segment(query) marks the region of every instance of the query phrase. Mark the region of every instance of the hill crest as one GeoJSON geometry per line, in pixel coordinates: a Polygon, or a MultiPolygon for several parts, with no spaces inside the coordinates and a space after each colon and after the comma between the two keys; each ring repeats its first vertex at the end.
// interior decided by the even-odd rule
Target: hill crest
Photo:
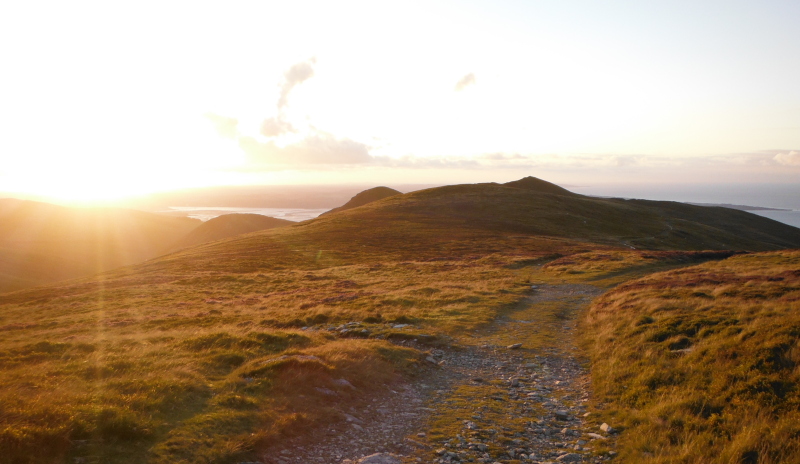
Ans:
{"type": "Polygon", "coordinates": [[[517,188],[542,193],[546,193],[571,196],[581,196],[557,185],[532,176],[529,176],[524,178],[502,184],[507,187],[517,188]]]}
{"type": "Polygon", "coordinates": [[[402,193],[394,189],[383,186],[379,186],[360,192],[349,200],[346,204],[323,213],[323,215],[356,208],[381,199],[400,194],[402,193]]]}
{"type": "Polygon", "coordinates": [[[293,225],[296,222],[257,214],[226,214],[206,221],[177,242],[173,248],[174,250],[185,248],[244,234],[263,230],[293,225]]]}

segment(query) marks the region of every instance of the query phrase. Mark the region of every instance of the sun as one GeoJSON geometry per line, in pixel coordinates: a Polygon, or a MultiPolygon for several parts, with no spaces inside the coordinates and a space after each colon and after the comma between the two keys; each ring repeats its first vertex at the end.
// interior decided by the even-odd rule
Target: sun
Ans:
{"type": "Polygon", "coordinates": [[[0,165],[0,193],[40,198],[64,204],[79,205],[106,204],[157,192],[197,187],[242,183],[242,175],[236,168],[243,163],[243,154],[233,141],[222,139],[213,132],[200,113],[171,126],[140,135],[138,139],[128,144],[120,144],[98,135],[99,141],[90,146],[78,145],[57,151],[46,145],[38,155],[14,158],[0,165]]]}

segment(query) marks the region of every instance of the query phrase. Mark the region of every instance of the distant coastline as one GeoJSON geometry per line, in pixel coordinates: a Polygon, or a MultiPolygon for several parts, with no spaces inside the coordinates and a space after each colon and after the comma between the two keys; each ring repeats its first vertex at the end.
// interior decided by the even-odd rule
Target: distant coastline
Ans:
{"type": "Polygon", "coordinates": [[[222,215],[229,214],[255,214],[298,222],[312,219],[329,210],[329,208],[263,208],[241,207],[202,207],[170,206],[167,210],[158,211],[158,213],[173,216],[188,217],[198,219],[204,222],[222,215]]]}
{"type": "Polygon", "coordinates": [[[722,207],[739,210],[746,211],[793,211],[789,209],[755,206],[739,205],[735,204],[721,203],[694,203],[690,203],[691,204],[696,206],[717,207],[722,207]]]}

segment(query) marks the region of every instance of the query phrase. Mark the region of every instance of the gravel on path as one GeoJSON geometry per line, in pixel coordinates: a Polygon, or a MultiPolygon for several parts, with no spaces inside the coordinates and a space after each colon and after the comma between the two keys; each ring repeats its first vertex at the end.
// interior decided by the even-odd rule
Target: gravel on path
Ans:
{"type": "Polygon", "coordinates": [[[314,436],[288,441],[261,458],[261,463],[278,464],[323,463],[330,464],[394,462],[413,463],[547,463],[570,462],[599,463],[613,459],[614,434],[602,431],[589,420],[586,404],[591,394],[588,373],[578,360],[574,337],[577,312],[603,291],[590,285],[563,284],[559,285],[539,285],[521,305],[520,315],[532,314],[538,304],[557,302],[565,310],[552,329],[559,335],[543,346],[530,349],[516,343],[503,344],[504,340],[536,330],[541,321],[520,320],[515,314],[501,316],[487,329],[471,335],[469,341],[451,348],[431,351],[432,359],[425,372],[413,381],[395,387],[387,394],[374,396],[366,409],[342,411],[346,420],[315,432],[314,436]]]}

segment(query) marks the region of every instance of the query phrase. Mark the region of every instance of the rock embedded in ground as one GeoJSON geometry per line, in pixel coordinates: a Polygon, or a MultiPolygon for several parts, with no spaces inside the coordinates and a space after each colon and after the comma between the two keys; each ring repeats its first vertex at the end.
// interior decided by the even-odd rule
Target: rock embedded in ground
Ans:
{"type": "Polygon", "coordinates": [[[348,380],[341,378],[333,381],[337,385],[350,388],[355,389],[355,388],[348,380]]]}
{"type": "Polygon", "coordinates": [[[403,464],[400,456],[394,454],[384,453],[377,453],[372,455],[364,457],[355,462],[358,464],[403,464]]]}

